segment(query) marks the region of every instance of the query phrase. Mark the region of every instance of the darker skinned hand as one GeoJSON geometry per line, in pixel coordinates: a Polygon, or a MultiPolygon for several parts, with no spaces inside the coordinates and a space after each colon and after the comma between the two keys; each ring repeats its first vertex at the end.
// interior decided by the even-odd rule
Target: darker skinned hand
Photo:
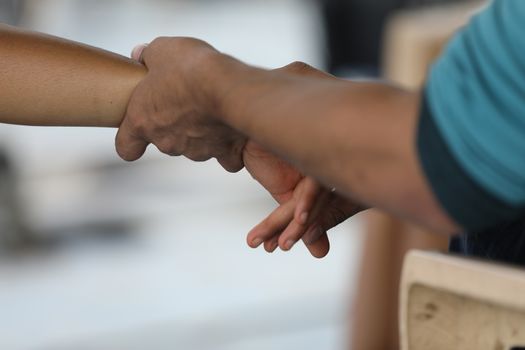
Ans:
{"type": "Polygon", "coordinates": [[[227,171],[234,172],[243,169],[242,152],[247,139],[243,135],[213,117],[214,107],[213,97],[207,93],[205,88],[214,75],[212,62],[220,53],[205,42],[189,38],[157,38],[151,44],[137,47],[132,54],[133,58],[143,63],[148,69],[147,75],[134,91],[128,105],[127,111],[116,138],[116,149],[121,158],[128,161],[137,160],[143,155],[149,143],[154,144],[161,152],[173,156],[183,155],[195,161],[204,161],[214,157],[227,171]]]}

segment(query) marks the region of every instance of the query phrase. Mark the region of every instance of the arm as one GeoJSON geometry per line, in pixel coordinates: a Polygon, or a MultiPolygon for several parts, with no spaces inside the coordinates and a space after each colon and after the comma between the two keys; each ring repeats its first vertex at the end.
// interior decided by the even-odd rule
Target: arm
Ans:
{"type": "MultiPolygon", "coordinates": [[[[116,140],[118,153],[125,159],[134,160],[141,156],[148,141],[165,153],[186,155],[201,160],[211,157],[217,147],[220,156],[231,151],[232,140],[225,137],[233,133],[220,134],[217,127],[230,126],[287,160],[305,174],[313,176],[329,187],[336,187],[342,194],[367,206],[376,206],[434,230],[450,233],[487,227],[507,218],[520,217],[525,209],[525,185],[523,103],[522,23],[525,13],[525,3],[521,0],[497,0],[458,36],[432,73],[424,93],[420,94],[401,90],[384,84],[324,80],[312,77],[301,77],[254,68],[223,55],[202,41],[186,38],[158,38],[142,52],[142,60],[149,70],[148,75],[135,91],[116,140]]],[[[240,169],[238,160],[232,169],[240,169]]]]}
{"type": "Polygon", "coordinates": [[[26,31],[5,25],[0,25],[0,122],[6,123],[36,125],[89,126],[118,126],[123,118],[129,98],[133,90],[147,72],[143,66],[131,60],[115,54],[85,45],[38,33],[26,31]]]}
{"type": "Polygon", "coordinates": [[[328,187],[335,187],[345,195],[367,205],[381,208],[439,231],[451,233],[459,231],[457,225],[447,216],[434,197],[420,167],[415,145],[420,98],[420,94],[404,91],[381,83],[356,83],[339,80],[330,81],[276,74],[240,64],[227,58],[223,58],[216,72],[227,72],[228,76],[219,77],[213,91],[227,91],[219,96],[220,106],[219,118],[290,161],[305,173],[315,177],[328,187]]]}
{"type": "Polygon", "coordinates": [[[468,232],[478,232],[522,217],[525,210],[525,166],[524,160],[525,150],[523,117],[525,109],[523,73],[525,69],[521,53],[524,46],[522,21],[525,16],[525,2],[517,0],[496,0],[473,20],[465,29],[456,36],[432,70],[418,109],[417,144],[417,151],[426,180],[431,187],[434,195],[450,217],[468,232]]]}
{"type": "Polygon", "coordinates": [[[211,151],[232,143],[219,132],[215,132],[214,125],[229,126],[295,165],[303,174],[317,178],[327,187],[336,187],[341,194],[366,206],[376,206],[436,230],[452,233],[459,230],[458,226],[447,216],[434,197],[420,167],[415,147],[420,95],[377,83],[357,83],[334,79],[307,77],[255,68],[221,54],[203,41],[185,38],[158,38],[142,51],[142,60],[150,72],[132,95],[128,112],[117,137],[117,150],[124,159],[133,160],[141,157],[147,142],[153,142],[162,152],[204,159],[214,155],[211,151]],[[176,65],[172,58],[177,55],[176,65]]]}

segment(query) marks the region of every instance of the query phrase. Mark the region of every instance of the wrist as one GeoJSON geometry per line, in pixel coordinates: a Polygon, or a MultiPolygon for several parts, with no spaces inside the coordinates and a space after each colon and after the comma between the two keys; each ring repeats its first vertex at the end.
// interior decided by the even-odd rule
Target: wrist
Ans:
{"type": "Polygon", "coordinates": [[[203,84],[202,88],[204,92],[206,101],[204,104],[207,114],[231,126],[230,113],[228,112],[234,109],[239,110],[246,101],[239,101],[235,92],[246,87],[246,83],[256,78],[263,70],[248,65],[230,56],[217,52],[209,57],[206,65],[205,74],[202,80],[203,84]]]}

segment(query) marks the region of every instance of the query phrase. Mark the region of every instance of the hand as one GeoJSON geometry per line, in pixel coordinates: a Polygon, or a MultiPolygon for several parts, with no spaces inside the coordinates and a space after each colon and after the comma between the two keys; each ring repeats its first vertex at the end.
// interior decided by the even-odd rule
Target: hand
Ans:
{"type": "Polygon", "coordinates": [[[334,192],[322,188],[316,181],[301,174],[291,165],[270,153],[252,141],[248,141],[244,152],[244,161],[246,168],[258,182],[260,182],[277,201],[281,205],[262,222],[249,232],[247,239],[248,243],[253,248],[257,247],[264,242],[264,247],[268,252],[272,252],[279,246],[284,250],[289,250],[301,238],[314,257],[321,258],[329,252],[328,230],[364,209],[360,206],[339,196],[334,192]]]}
{"type": "MultiPolygon", "coordinates": [[[[329,243],[326,231],[363,209],[363,208],[321,187],[315,180],[303,176],[300,172],[287,162],[275,156],[253,141],[248,141],[243,154],[244,165],[249,172],[273,197],[280,205],[272,214],[247,235],[248,244],[255,248],[264,242],[264,247],[268,252],[272,252],[279,246],[284,250],[289,250],[301,237],[312,255],[319,258],[323,257],[329,252],[329,243]]],[[[296,62],[276,70],[286,74],[295,74],[330,79],[336,78],[301,62],[296,62]]]]}
{"type": "Polygon", "coordinates": [[[213,118],[214,108],[213,98],[206,90],[210,81],[214,79],[213,61],[223,55],[206,43],[197,39],[183,38],[157,38],[149,45],[136,48],[131,56],[144,64],[148,70],[146,77],[140,82],[131,97],[125,117],[119,129],[116,139],[116,148],[119,155],[125,160],[132,161],[141,157],[149,143],[153,143],[161,152],[174,156],[183,155],[195,161],[203,161],[215,157],[227,171],[236,172],[243,168],[242,151],[247,139],[235,130],[213,118]]]}
{"type": "Polygon", "coordinates": [[[330,250],[327,231],[367,208],[361,206],[338,195],[333,191],[321,188],[312,178],[303,178],[296,187],[291,198],[288,202],[283,203],[258,225],[252,229],[248,235],[248,240],[254,248],[263,241],[266,250],[272,251],[279,247],[284,251],[289,251],[301,238],[314,257],[321,258],[327,255],[330,250]]]}

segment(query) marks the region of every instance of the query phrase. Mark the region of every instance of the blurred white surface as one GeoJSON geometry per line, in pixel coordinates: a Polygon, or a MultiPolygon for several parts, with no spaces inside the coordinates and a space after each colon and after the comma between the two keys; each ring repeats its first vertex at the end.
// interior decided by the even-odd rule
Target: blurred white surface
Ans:
{"type": "MultiPolygon", "coordinates": [[[[261,250],[250,250],[245,243],[245,233],[275,206],[247,173],[227,174],[214,161],[198,164],[182,159],[169,159],[150,148],[146,159],[128,165],[117,158],[113,149],[114,130],[47,128],[0,126],[0,136],[11,151],[22,179],[21,190],[30,223],[41,234],[64,232],[66,236],[51,242],[45,249],[15,257],[0,256],[0,349],[194,349],[198,350],[275,349],[343,349],[347,330],[345,323],[360,247],[358,218],[332,231],[332,253],[323,260],[313,259],[300,244],[290,253],[267,254],[261,250]],[[128,230],[111,234],[112,227],[118,228],[123,222],[128,230]]],[[[159,35],[192,35],[208,40],[217,47],[251,63],[269,67],[281,66],[297,59],[318,64],[318,27],[315,9],[309,1],[276,0],[238,1],[133,1],[29,0],[23,25],[28,27],[92,44],[125,54],[137,43],[148,41],[159,35]]]]}
{"type": "MultiPolygon", "coordinates": [[[[38,254],[0,260],[0,349],[172,349],[256,349],[261,348],[342,349],[347,329],[345,325],[351,292],[350,288],[359,254],[359,217],[332,231],[332,252],[323,260],[313,259],[300,244],[292,252],[268,254],[261,250],[250,250],[245,243],[245,233],[275,206],[244,172],[214,177],[208,175],[221,171],[216,164],[208,163],[191,166],[189,161],[180,160],[139,166],[132,176],[114,176],[124,186],[120,188],[110,181],[98,181],[91,199],[86,201],[100,210],[83,208],[81,202],[72,207],[58,202],[50,205],[48,216],[63,212],[63,217],[88,215],[86,221],[110,221],[113,216],[130,219],[140,216],[131,232],[120,239],[118,233],[105,238],[87,227],[82,235],[52,245],[38,254]],[[131,193],[125,193],[127,181],[137,184],[131,193]],[[141,183],[135,178],[146,178],[154,181],[141,183]]],[[[51,228],[61,226],[59,215],[56,219],[39,218],[51,228]]]]}
{"type": "Polygon", "coordinates": [[[3,263],[0,267],[0,296],[2,312],[0,318],[0,348],[5,349],[77,348],[96,349],[136,348],[167,349],[173,348],[188,349],[227,349],[237,343],[250,344],[273,344],[270,348],[281,348],[280,340],[296,335],[293,348],[314,349],[312,342],[322,345],[322,349],[341,349],[344,339],[344,319],[348,310],[347,284],[354,272],[350,267],[358,250],[347,226],[332,235],[334,247],[329,257],[321,261],[311,258],[302,247],[289,254],[276,253],[270,256],[263,252],[250,250],[244,243],[244,233],[268,206],[247,202],[240,221],[238,206],[226,206],[221,210],[179,211],[172,218],[146,223],[133,240],[126,242],[80,244],[60,247],[47,254],[19,262],[3,263]]]}

